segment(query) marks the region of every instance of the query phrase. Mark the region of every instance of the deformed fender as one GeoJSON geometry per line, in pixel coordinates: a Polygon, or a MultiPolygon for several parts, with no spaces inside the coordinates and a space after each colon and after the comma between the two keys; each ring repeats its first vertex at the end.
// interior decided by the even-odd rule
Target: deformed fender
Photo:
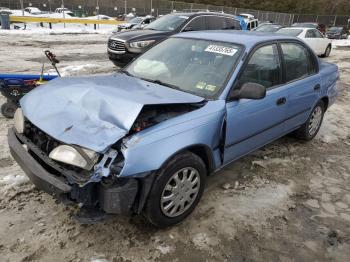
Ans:
{"type": "MultiPolygon", "coordinates": [[[[160,169],[163,165],[167,161],[179,152],[194,146],[201,146],[207,148],[213,155],[213,150],[218,148],[223,118],[225,114],[225,101],[220,100],[210,101],[202,108],[164,122],[157,125],[149,130],[130,139],[121,150],[125,160],[123,168],[118,177],[126,177],[144,173],[160,169]]],[[[215,161],[213,164],[215,168],[221,163],[216,163],[216,159],[213,156],[212,161],[215,161]]]]}

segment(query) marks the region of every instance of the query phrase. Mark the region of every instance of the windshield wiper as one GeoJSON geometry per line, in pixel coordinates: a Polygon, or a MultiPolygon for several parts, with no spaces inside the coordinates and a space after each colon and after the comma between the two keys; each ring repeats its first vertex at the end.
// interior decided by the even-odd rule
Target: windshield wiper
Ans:
{"type": "Polygon", "coordinates": [[[173,89],[180,90],[182,89],[174,85],[167,83],[164,82],[160,80],[156,79],[155,80],[144,78],[140,78],[143,80],[153,83],[165,86],[173,89]]]}

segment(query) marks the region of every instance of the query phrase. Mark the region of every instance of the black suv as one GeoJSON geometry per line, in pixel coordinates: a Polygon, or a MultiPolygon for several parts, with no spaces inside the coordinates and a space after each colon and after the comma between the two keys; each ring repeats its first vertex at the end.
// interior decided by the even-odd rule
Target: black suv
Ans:
{"type": "Polygon", "coordinates": [[[235,16],[219,13],[204,12],[202,13],[174,13],[163,16],[146,26],[144,29],[140,30],[127,31],[114,34],[108,39],[108,55],[110,60],[117,66],[123,66],[155,44],[176,33],[188,31],[211,30],[215,30],[232,29],[241,30],[240,22],[235,16]]]}

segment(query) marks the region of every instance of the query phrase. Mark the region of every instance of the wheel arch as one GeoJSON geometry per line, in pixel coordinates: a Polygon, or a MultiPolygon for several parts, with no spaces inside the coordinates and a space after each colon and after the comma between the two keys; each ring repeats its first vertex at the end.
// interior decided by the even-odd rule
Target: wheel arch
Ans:
{"type": "Polygon", "coordinates": [[[189,151],[194,154],[200,157],[203,161],[206,166],[207,172],[207,174],[211,174],[215,169],[215,165],[214,158],[212,150],[208,145],[202,144],[194,144],[185,147],[179,150],[174,153],[169,157],[167,159],[163,164],[161,167],[161,169],[165,167],[175,156],[186,151],[189,151]]]}
{"type": "Polygon", "coordinates": [[[322,101],[324,104],[324,109],[326,112],[329,104],[329,98],[326,96],[323,97],[319,100],[322,101]]]}

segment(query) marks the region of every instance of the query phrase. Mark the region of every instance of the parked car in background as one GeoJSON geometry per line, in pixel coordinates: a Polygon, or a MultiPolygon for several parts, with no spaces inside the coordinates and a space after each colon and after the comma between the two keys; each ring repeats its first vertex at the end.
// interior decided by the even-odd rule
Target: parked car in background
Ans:
{"type": "Polygon", "coordinates": [[[57,13],[67,15],[71,17],[75,17],[75,14],[67,8],[57,8],[55,9],[55,13],[57,13]]]}
{"type": "Polygon", "coordinates": [[[243,18],[244,22],[244,25],[241,24],[242,30],[246,30],[250,31],[255,29],[258,25],[259,24],[258,19],[255,18],[254,15],[241,13],[238,16],[243,18]]]}
{"type": "Polygon", "coordinates": [[[23,10],[33,15],[36,15],[43,14],[43,13],[39,8],[35,7],[28,7],[23,10]]]}
{"type": "Polygon", "coordinates": [[[136,17],[131,19],[125,23],[120,24],[118,25],[116,30],[112,33],[115,33],[127,30],[134,29],[141,29],[155,20],[156,19],[152,16],[146,16],[144,17],[136,17]]]}
{"type": "Polygon", "coordinates": [[[268,23],[270,24],[266,24],[260,25],[253,30],[253,31],[260,32],[275,32],[284,27],[284,26],[279,24],[273,23],[268,23]]]}
{"type": "Polygon", "coordinates": [[[292,24],[291,28],[292,27],[313,28],[318,30],[323,34],[327,33],[326,32],[326,26],[323,24],[316,23],[310,22],[305,22],[301,23],[296,23],[292,24]]]}
{"type": "Polygon", "coordinates": [[[328,29],[326,33],[327,38],[332,39],[347,39],[349,35],[349,31],[348,28],[344,27],[332,27],[328,29]]]}
{"type": "Polygon", "coordinates": [[[313,139],[319,131],[325,112],[335,101],[337,94],[338,69],[336,65],[320,61],[303,41],[283,35],[221,30],[222,31],[189,32],[170,37],[140,56],[117,74],[106,76],[60,78],[32,91],[21,99],[21,108],[16,111],[13,128],[8,130],[8,138],[11,154],[34,184],[39,188],[68,203],[76,202],[83,208],[96,209],[102,212],[117,214],[135,213],[144,215],[150,222],[159,227],[166,227],[183,221],[195,208],[204,192],[207,176],[249,153],[293,131],[297,138],[308,141],[313,139]]]}
{"type": "Polygon", "coordinates": [[[302,28],[294,27],[286,27],[288,28],[283,28],[277,31],[276,33],[281,34],[298,37],[308,44],[317,55],[324,57],[328,57],[330,54],[332,49],[332,45],[331,40],[326,38],[321,32],[316,29],[310,28],[306,28],[300,27],[302,28]]]}
{"type": "Polygon", "coordinates": [[[143,30],[135,30],[116,33],[111,36],[108,41],[107,51],[110,60],[117,66],[123,66],[152,46],[160,42],[170,36],[180,32],[190,31],[211,30],[234,29],[241,29],[239,20],[237,20],[234,16],[226,14],[206,12],[201,12],[197,13],[174,13],[162,16],[143,28],[143,30]]]}

